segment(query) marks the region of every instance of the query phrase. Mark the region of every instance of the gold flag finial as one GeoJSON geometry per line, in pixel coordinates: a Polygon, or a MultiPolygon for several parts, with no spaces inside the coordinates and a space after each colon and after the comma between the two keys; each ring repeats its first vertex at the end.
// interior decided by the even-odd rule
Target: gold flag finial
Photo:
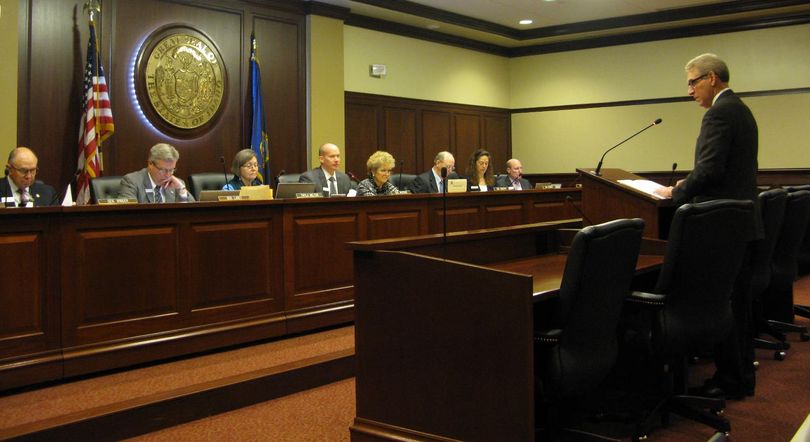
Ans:
{"type": "Polygon", "coordinates": [[[88,0],[83,7],[83,11],[89,14],[91,21],[94,21],[96,14],[100,14],[101,10],[101,5],[99,0],[88,0]]]}

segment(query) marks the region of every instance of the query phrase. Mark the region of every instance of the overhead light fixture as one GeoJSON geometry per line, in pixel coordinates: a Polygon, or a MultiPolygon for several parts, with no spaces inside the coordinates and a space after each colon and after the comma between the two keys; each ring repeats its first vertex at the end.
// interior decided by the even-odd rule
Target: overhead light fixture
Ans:
{"type": "Polygon", "coordinates": [[[426,25],[427,30],[428,29],[435,30],[440,28],[440,25],[433,23],[426,25]]]}
{"type": "Polygon", "coordinates": [[[533,23],[533,20],[529,19],[523,19],[519,21],[520,26],[521,25],[528,25],[533,23]]]}

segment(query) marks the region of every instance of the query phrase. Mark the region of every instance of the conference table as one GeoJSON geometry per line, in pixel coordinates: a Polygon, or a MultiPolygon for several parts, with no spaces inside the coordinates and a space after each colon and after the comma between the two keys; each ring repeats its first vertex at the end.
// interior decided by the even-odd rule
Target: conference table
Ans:
{"type": "Polygon", "coordinates": [[[562,189],[450,194],[445,200],[441,195],[398,195],[369,198],[312,198],[308,199],[0,209],[0,373],[1,390],[264,340],[354,321],[354,289],[352,252],[345,247],[346,242],[440,233],[446,223],[449,232],[508,226],[579,217],[567,196],[579,201],[579,189],[562,189]]]}
{"type": "MultiPolygon", "coordinates": [[[[404,238],[358,241],[347,244],[354,254],[355,311],[356,417],[350,429],[352,441],[435,440],[534,440],[534,381],[533,332],[553,315],[567,257],[566,252],[582,220],[572,219],[522,225],[404,238]]],[[[663,259],[666,241],[644,237],[633,286],[642,290],[654,281],[663,259]]]]}

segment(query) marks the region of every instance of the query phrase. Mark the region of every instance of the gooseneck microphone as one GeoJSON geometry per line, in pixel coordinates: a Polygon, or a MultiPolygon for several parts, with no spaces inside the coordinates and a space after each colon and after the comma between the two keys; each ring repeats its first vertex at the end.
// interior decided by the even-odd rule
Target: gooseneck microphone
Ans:
{"type": "Polygon", "coordinates": [[[654,126],[662,123],[662,119],[658,118],[653,122],[639,131],[627,138],[618,143],[605,151],[602,156],[594,173],[594,175],[599,176],[603,161],[607,153],[616,148],[648,129],[654,126]]]}
{"type": "MultiPolygon", "coordinates": [[[[226,167],[224,156],[222,156],[221,155],[220,160],[223,170],[223,174],[225,181],[225,183],[226,187],[229,183],[228,182],[227,168],[226,167]]],[[[230,190],[234,190],[236,189],[232,189],[230,190]]]]}
{"type": "Polygon", "coordinates": [[[448,169],[445,167],[441,167],[440,173],[442,181],[443,199],[443,243],[446,244],[447,236],[447,183],[448,169]]]}
{"type": "Polygon", "coordinates": [[[673,162],[671,172],[667,186],[672,186],[672,185],[674,178],[675,172],[677,167],[677,163],[675,162],[673,162]]]}
{"type": "Polygon", "coordinates": [[[594,224],[585,214],[574,202],[572,197],[570,195],[566,195],[565,199],[567,203],[571,205],[582,217],[589,225],[593,225],[594,224]]]}
{"type": "Polygon", "coordinates": [[[400,160],[399,163],[399,169],[400,167],[399,174],[399,178],[398,182],[399,186],[399,190],[405,190],[402,181],[402,172],[404,165],[404,160],[400,160]]]}

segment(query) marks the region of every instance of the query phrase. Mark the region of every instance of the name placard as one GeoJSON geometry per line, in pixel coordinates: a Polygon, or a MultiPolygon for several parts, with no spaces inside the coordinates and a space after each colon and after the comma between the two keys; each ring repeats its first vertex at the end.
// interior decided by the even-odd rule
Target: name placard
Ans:
{"type": "Polygon", "coordinates": [[[245,195],[221,195],[217,197],[217,200],[221,202],[224,201],[232,201],[249,200],[250,198],[249,196],[245,195]]]}
{"type": "Polygon", "coordinates": [[[448,179],[447,182],[447,193],[461,193],[467,191],[467,179],[448,179]]]}
{"type": "Polygon", "coordinates": [[[322,193],[315,192],[313,193],[297,193],[295,194],[295,198],[322,198],[324,197],[322,193]]]}
{"type": "Polygon", "coordinates": [[[132,204],[137,204],[137,200],[133,198],[105,198],[101,199],[98,199],[98,205],[111,205],[132,204]]]}

